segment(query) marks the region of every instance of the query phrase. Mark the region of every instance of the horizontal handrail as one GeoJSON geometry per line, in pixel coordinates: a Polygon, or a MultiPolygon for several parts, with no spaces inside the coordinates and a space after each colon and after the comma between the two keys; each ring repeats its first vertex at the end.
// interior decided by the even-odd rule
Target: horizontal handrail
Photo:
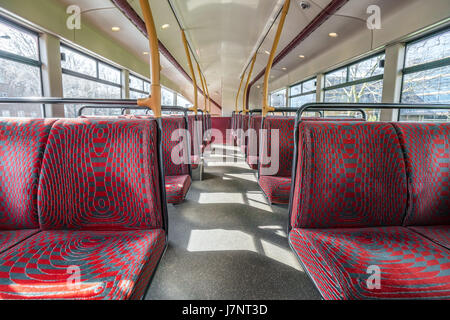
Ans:
{"type": "MultiPolygon", "coordinates": [[[[300,115],[306,112],[319,109],[325,111],[353,111],[366,112],[361,109],[379,109],[383,110],[400,109],[414,109],[419,110],[428,109],[432,110],[439,109],[450,109],[450,104],[420,104],[388,103],[309,103],[304,105],[297,110],[297,123],[300,118],[300,115]]],[[[363,118],[367,119],[366,117],[363,118]]]]}
{"type": "Polygon", "coordinates": [[[69,98],[55,98],[51,97],[47,98],[46,97],[28,98],[10,97],[12,98],[0,98],[0,104],[74,104],[78,105],[82,104],[103,105],[129,105],[138,106],[138,100],[134,99],[91,99],[69,98]]]}
{"type": "MultiPolygon", "coordinates": [[[[81,117],[83,115],[83,111],[87,109],[121,109],[121,114],[123,115],[126,110],[139,110],[146,111],[147,115],[152,110],[150,107],[132,106],[107,105],[87,105],[82,107],[81,107],[78,112],[78,117],[81,117]]],[[[188,111],[188,110],[182,107],[174,106],[161,106],[161,111],[164,112],[180,112],[186,115],[188,111]]]]}

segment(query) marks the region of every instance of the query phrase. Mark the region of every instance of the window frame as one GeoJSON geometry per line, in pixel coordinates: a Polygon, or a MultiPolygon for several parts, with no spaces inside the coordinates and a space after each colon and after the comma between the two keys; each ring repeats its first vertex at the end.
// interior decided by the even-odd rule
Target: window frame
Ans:
{"type": "Polygon", "coordinates": [[[329,91],[343,88],[371,82],[379,81],[383,81],[384,77],[384,71],[382,74],[369,77],[357,80],[350,81],[350,68],[355,65],[367,60],[386,54],[385,50],[383,50],[378,52],[357,60],[341,67],[332,70],[324,74],[324,85],[322,90],[326,93],[326,91],[329,91]],[[326,87],[327,79],[328,75],[342,69],[346,69],[347,73],[346,74],[346,81],[340,84],[335,85],[326,87]]]}
{"type": "MultiPolygon", "coordinates": [[[[37,48],[37,52],[38,60],[36,60],[18,55],[13,53],[7,52],[0,49],[0,58],[22,64],[38,68],[39,72],[40,86],[40,94],[42,98],[44,95],[43,73],[42,70],[43,63],[42,62],[41,47],[40,38],[41,34],[34,30],[28,28],[1,15],[0,16],[0,23],[8,25],[22,32],[36,37],[37,48]]],[[[43,118],[46,118],[46,109],[44,104],[41,104],[41,113],[43,118]]]]}
{"type": "Polygon", "coordinates": [[[96,63],[96,77],[91,76],[78,72],[67,69],[61,67],[62,73],[63,74],[75,77],[94,82],[97,82],[106,85],[115,87],[121,89],[121,99],[123,96],[123,83],[122,70],[109,63],[95,57],[77,49],[65,43],[61,42],[60,48],[65,48],[78,54],[90,59],[94,60],[96,63]],[[120,72],[120,84],[113,82],[108,81],[100,78],[99,65],[103,64],[107,66],[120,72]]]}
{"type": "MultiPolygon", "coordinates": [[[[133,73],[130,73],[130,77],[134,77],[142,81],[143,81],[143,89],[145,88],[145,83],[148,83],[151,87],[151,81],[147,80],[144,78],[133,73]]],[[[129,91],[132,92],[138,93],[140,94],[144,94],[148,96],[148,95],[152,93],[148,92],[145,92],[145,90],[142,90],[135,89],[130,86],[129,87],[129,91]]],[[[131,82],[130,78],[129,77],[129,82],[131,82]]]]}
{"type": "Polygon", "coordinates": [[[278,106],[274,108],[286,108],[288,103],[288,101],[286,101],[287,98],[288,100],[289,92],[290,88],[288,87],[283,87],[281,88],[280,88],[271,92],[270,95],[270,105],[273,106],[272,100],[272,96],[277,93],[280,92],[284,91],[285,92],[285,101],[284,103],[285,105],[280,107],[278,106]]]}
{"type": "MultiPolygon", "coordinates": [[[[400,100],[402,104],[404,97],[405,76],[411,74],[439,68],[444,67],[450,66],[450,57],[438,60],[417,65],[416,66],[406,67],[407,59],[407,46],[415,44],[421,42],[447,32],[450,32],[450,28],[448,26],[418,38],[405,43],[404,50],[404,57],[402,73],[401,91],[400,100]]],[[[398,121],[401,121],[401,110],[398,114],[398,121]]]]}
{"type": "MultiPolygon", "coordinates": [[[[291,99],[292,99],[312,94],[317,95],[317,80],[317,76],[313,76],[302,81],[296,83],[288,87],[288,105],[289,109],[292,105],[291,104],[291,99]],[[304,84],[311,81],[315,79],[315,85],[316,89],[311,91],[305,92],[304,91],[304,84]],[[300,84],[301,88],[301,93],[299,94],[293,95],[291,94],[292,90],[292,88],[299,86],[300,84]]],[[[317,101],[317,96],[315,100],[317,101]]]]}

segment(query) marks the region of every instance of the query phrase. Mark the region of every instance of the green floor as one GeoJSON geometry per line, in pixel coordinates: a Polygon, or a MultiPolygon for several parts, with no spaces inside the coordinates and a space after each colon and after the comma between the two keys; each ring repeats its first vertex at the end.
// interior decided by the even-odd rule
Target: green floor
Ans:
{"type": "Polygon", "coordinates": [[[222,157],[222,146],[216,146],[216,155],[208,156],[203,181],[194,181],[185,203],[177,206],[169,205],[169,247],[158,269],[146,299],[169,299],[216,300],[233,299],[242,300],[287,299],[320,299],[318,293],[289,248],[286,233],[288,218],[287,207],[270,206],[258,186],[255,173],[245,163],[242,155],[236,154],[228,147],[229,157],[222,157]]]}

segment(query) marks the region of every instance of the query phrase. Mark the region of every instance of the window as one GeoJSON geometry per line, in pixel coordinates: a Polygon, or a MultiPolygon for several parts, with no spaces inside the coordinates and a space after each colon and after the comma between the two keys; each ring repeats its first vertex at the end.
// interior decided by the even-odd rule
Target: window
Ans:
{"type": "Polygon", "coordinates": [[[177,94],[177,106],[180,106],[185,108],[189,108],[193,106],[194,105],[183,96],[179,94],[177,94]]]}
{"type": "Polygon", "coordinates": [[[163,87],[162,88],[161,92],[162,96],[162,105],[165,106],[174,106],[175,104],[175,93],[170,90],[163,87]]]}
{"type": "MultiPolygon", "coordinates": [[[[406,51],[404,74],[403,78],[402,103],[431,104],[446,104],[450,103],[450,30],[447,30],[426,38],[407,44],[406,51]]],[[[400,121],[450,121],[450,111],[442,110],[400,110],[400,121]]]]}
{"type": "MultiPolygon", "coordinates": [[[[0,19],[0,97],[42,97],[41,66],[38,39],[38,35],[11,22],[0,19]]],[[[0,107],[0,116],[5,117],[30,117],[35,118],[44,116],[42,105],[28,105],[2,104],[0,107]]]]}
{"type": "MultiPolygon", "coordinates": [[[[118,69],[103,62],[78,51],[65,46],[61,46],[61,63],[63,75],[63,92],[65,98],[111,99],[120,99],[122,96],[121,71],[118,69]]],[[[104,109],[96,109],[92,110],[86,110],[85,114],[100,116],[111,115],[119,115],[122,111],[119,109],[108,110],[104,109]]],[[[77,105],[65,105],[66,117],[76,117],[78,110],[81,106],[77,105]]]]}
{"type": "Polygon", "coordinates": [[[148,97],[150,94],[151,89],[150,82],[147,81],[135,76],[131,75],[130,75],[129,79],[130,94],[130,98],[133,99],[139,99],[148,97]]]}
{"type": "Polygon", "coordinates": [[[308,103],[316,102],[316,78],[308,80],[293,86],[290,89],[289,106],[293,108],[298,108],[308,103]]]}
{"type": "Polygon", "coordinates": [[[270,102],[272,107],[275,107],[282,108],[286,107],[286,103],[287,89],[285,88],[283,89],[282,89],[272,93],[271,95],[270,102]]]}
{"type": "MultiPolygon", "coordinates": [[[[384,70],[382,62],[385,60],[385,54],[383,53],[355,63],[331,72],[325,75],[325,90],[324,98],[325,102],[348,103],[382,103],[383,79],[384,70]]],[[[379,121],[381,112],[379,110],[366,110],[367,112],[369,121],[379,121]]]]}

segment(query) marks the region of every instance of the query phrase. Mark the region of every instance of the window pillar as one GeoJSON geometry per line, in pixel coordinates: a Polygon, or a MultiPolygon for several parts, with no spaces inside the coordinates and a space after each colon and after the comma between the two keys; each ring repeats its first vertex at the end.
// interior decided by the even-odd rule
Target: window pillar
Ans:
{"type": "MultiPolygon", "coordinates": [[[[405,44],[399,43],[387,47],[385,51],[385,61],[383,85],[382,103],[401,103],[401,96],[403,73],[405,54],[405,44]]],[[[397,108],[396,110],[382,110],[380,120],[383,121],[397,121],[399,112],[397,108]]]]}
{"type": "MultiPolygon", "coordinates": [[[[49,34],[44,34],[39,37],[42,66],[42,75],[43,95],[46,97],[63,97],[62,69],[61,65],[60,42],[59,38],[49,34]]],[[[64,105],[56,104],[45,106],[45,113],[46,117],[61,118],[65,117],[64,105]]]]}
{"type": "Polygon", "coordinates": [[[130,97],[130,74],[129,70],[123,68],[121,73],[122,75],[122,97],[126,99],[129,99],[130,97]]]}
{"type": "Polygon", "coordinates": [[[316,102],[322,102],[324,101],[323,96],[324,98],[324,93],[323,89],[325,86],[325,75],[322,73],[318,74],[317,73],[316,84],[316,102]]]}

